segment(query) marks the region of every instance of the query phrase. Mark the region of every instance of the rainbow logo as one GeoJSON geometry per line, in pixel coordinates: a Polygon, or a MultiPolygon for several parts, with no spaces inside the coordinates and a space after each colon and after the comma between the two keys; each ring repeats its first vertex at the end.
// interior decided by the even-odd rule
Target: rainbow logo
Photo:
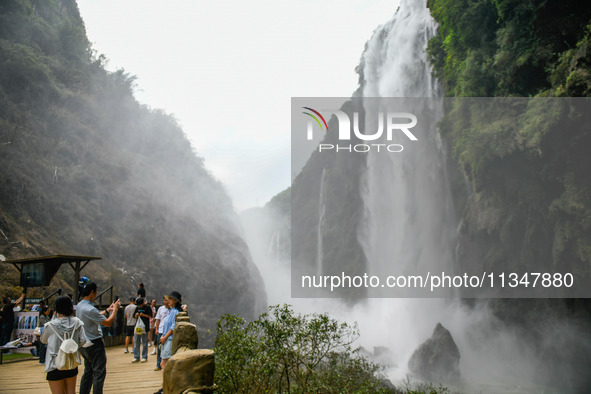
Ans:
{"type": "Polygon", "coordinates": [[[308,112],[301,112],[311,117],[317,122],[321,129],[321,130],[325,130],[324,129],[320,121],[315,115],[317,115],[322,121],[325,127],[326,131],[328,131],[328,128],[327,123],[322,115],[317,111],[309,107],[301,107],[303,108],[310,111],[314,113],[315,114],[312,114],[308,112]]]}

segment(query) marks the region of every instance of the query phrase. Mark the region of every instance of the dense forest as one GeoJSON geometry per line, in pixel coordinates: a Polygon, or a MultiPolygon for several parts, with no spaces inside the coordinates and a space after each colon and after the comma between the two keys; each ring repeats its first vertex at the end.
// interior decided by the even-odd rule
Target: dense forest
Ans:
{"type": "MultiPolygon", "coordinates": [[[[551,260],[554,266],[570,266],[588,276],[591,263],[591,179],[588,175],[591,159],[587,149],[591,146],[591,130],[586,126],[577,128],[556,124],[556,119],[568,115],[551,113],[567,109],[548,107],[549,102],[542,102],[545,107],[535,108],[531,115],[514,127],[487,127],[473,124],[463,127],[450,116],[443,122],[442,133],[449,141],[454,158],[468,181],[472,191],[468,197],[457,195],[456,199],[464,212],[465,232],[480,243],[480,259],[490,259],[493,266],[504,260],[535,266],[535,260],[551,260]],[[486,220],[476,219],[484,211],[493,212],[486,220]],[[515,253],[518,248],[532,252],[528,253],[515,253]]],[[[432,63],[449,96],[560,97],[585,97],[591,94],[590,34],[591,10],[583,3],[575,1],[461,1],[431,0],[428,6],[440,26],[438,35],[430,41],[428,49],[432,63]]]]}
{"type": "MultiPolygon", "coordinates": [[[[85,28],[75,0],[21,1],[0,2],[0,253],[7,259],[57,254],[77,254],[103,257],[101,261],[91,263],[83,273],[104,288],[112,284],[123,299],[134,294],[139,281],[145,282],[148,296],[158,298],[174,289],[179,291],[194,310],[202,328],[213,328],[220,314],[231,312],[253,317],[266,306],[260,275],[241,236],[236,214],[222,185],[210,175],[173,116],[139,103],[134,97],[134,76],[123,70],[109,72],[106,68],[107,59],[93,50],[86,36],[85,28]]],[[[19,274],[10,264],[0,264],[1,292],[15,297],[19,274]]],[[[71,290],[71,269],[63,265],[49,289],[31,289],[31,295],[46,293],[58,287],[71,290]]]]}

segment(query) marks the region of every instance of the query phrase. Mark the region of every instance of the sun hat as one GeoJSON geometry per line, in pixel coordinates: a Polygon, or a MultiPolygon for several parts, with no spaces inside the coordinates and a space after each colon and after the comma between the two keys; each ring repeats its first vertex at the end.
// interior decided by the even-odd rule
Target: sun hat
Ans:
{"type": "Polygon", "coordinates": [[[175,299],[178,303],[182,303],[181,299],[181,295],[180,293],[176,291],[172,291],[169,295],[169,297],[175,299]]]}

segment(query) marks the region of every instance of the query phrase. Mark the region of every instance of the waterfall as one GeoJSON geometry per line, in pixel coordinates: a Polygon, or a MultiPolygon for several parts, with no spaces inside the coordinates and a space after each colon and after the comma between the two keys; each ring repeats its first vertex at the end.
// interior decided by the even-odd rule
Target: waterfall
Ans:
{"type": "MultiPolygon", "coordinates": [[[[410,274],[443,271],[450,272],[453,266],[455,236],[457,226],[445,169],[445,154],[435,123],[442,117],[442,105],[438,99],[418,100],[415,106],[417,113],[428,113],[432,119],[428,132],[421,136],[419,141],[406,146],[402,154],[369,153],[362,196],[365,209],[365,226],[359,231],[359,238],[367,257],[370,273],[379,275],[410,274]]],[[[368,44],[361,60],[363,97],[437,97],[439,92],[437,81],[432,76],[426,53],[427,42],[436,33],[436,25],[423,1],[403,0],[399,10],[391,20],[376,31],[368,44]]]]}
{"type": "Polygon", "coordinates": [[[317,254],[316,259],[317,275],[323,275],[324,270],[323,267],[323,227],[326,208],[325,200],[324,195],[324,188],[326,173],[325,167],[322,172],[320,187],[319,202],[318,227],[317,225],[317,254]]]}
{"type": "Polygon", "coordinates": [[[269,258],[274,259],[278,259],[280,255],[281,233],[279,230],[275,230],[272,235],[267,250],[267,254],[269,258]]]}
{"type": "Polygon", "coordinates": [[[363,77],[363,97],[431,97],[439,95],[439,87],[436,80],[431,77],[431,70],[425,50],[429,39],[435,35],[437,27],[426,6],[424,1],[408,0],[402,0],[399,9],[390,21],[376,29],[362,56],[361,62],[363,77]]]}
{"type": "MultiPolygon", "coordinates": [[[[371,275],[408,275],[426,269],[444,271],[453,264],[454,238],[457,226],[451,206],[451,196],[447,186],[444,162],[445,154],[434,123],[426,135],[422,135],[416,144],[405,146],[404,152],[397,154],[368,153],[367,168],[362,181],[362,198],[364,206],[364,223],[358,231],[358,237],[367,259],[368,271],[371,275]]],[[[423,1],[402,0],[399,9],[390,21],[376,29],[362,56],[359,69],[364,105],[368,112],[373,110],[371,97],[418,97],[431,98],[439,96],[439,85],[432,75],[426,52],[427,41],[436,33],[437,26],[423,1]]],[[[359,320],[365,347],[386,346],[392,350],[389,364],[394,365],[388,373],[394,381],[402,379],[408,371],[407,362],[418,345],[429,337],[436,323],[440,322],[454,332],[454,328],[460,329],[458,316],[463,314],[456,309],[453,301],[437,299],[372,298],[353,312],[359,320]]],[[[429,105],[435,121],[441,117],[442,109],[437,100],[421,100],[422,105],[429,105]]],[[[374,117],[368,116],[366,120],[366,130],[376,130],[375,125],[367,124],[374,117]]],[[[380,297],[382,289],[375,289],[374,297],[380,297]]],[[[424,112],[425,108],[416,108],[424,112]]]]}

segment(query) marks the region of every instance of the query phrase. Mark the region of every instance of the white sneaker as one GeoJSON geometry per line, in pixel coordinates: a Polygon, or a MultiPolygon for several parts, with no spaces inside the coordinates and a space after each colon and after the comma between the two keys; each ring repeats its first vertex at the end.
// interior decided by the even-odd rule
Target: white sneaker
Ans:
{"type": "Polygon", "coordinates": [[[140,361],[136,358],[135,357],[132,361],[132,363],[136,363],[140,361]]]}
{"type": "Polygon", "coordinates": [[[152,343],[150,342],[148,342],[148,347],[151,347],[152,345],[152,343]]]}
{"type": "Polygon", "coordinates": [[[126,349],[125,348],[124,353],[129,353],[129,351],[130,350],[126,349]]]}
{"type": "Polygon", "coordinates": [[[149,354],[154,355],[157,353],[155,348],[154,350],[153,348],[153,351],[149,354]]]}
{"type": "Polygon", "coordinates": [[[143,363],[147,362],[147,359],[146,358],[142,358],[141,361],[143,363]]]}

